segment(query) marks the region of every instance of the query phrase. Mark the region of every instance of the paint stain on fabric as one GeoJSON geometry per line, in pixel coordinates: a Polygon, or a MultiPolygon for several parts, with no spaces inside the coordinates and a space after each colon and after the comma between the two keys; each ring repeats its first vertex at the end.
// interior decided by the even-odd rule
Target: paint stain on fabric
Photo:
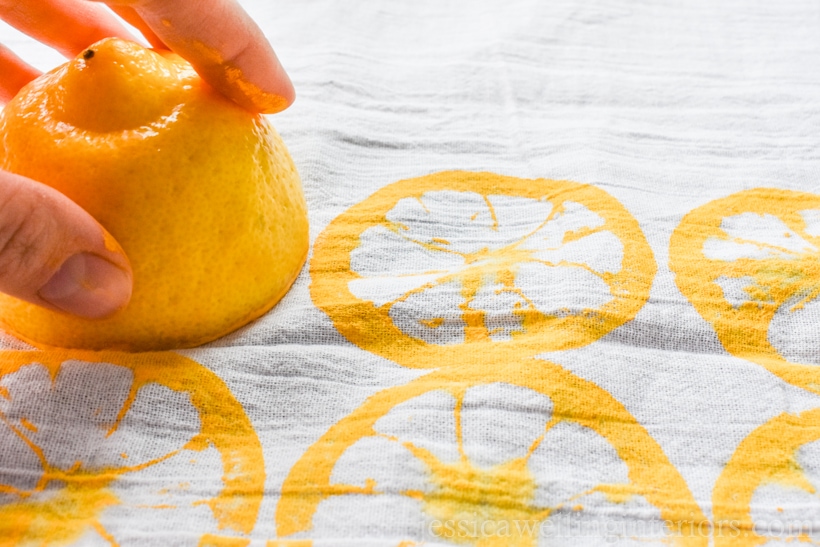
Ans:
{"type": "MultiPolygon", "coordinates": [[[[455,533],[449,538],[447,529],[440,529],[435,532],[445,539],[462,543],[470,543],[481,540],[484,535],[499,532],[488,528],[499,526],[503,523],[524,522],[540,522],[551,513],[552,509],[542,509],[534,506],[536,483],[527,466],[527,460],[537,445],[532,447],[526,457],[511,460],[489,468],[478,468],[468,459],[464,451],[461,433],[461,414],[464,392],[457,392],[455,412],[458,451],[461,456],[458,462],[443,463],[429,451],[408,443],[403,444],[417,459],[424,463],[430,475],[431,492],[423,496],[424,511],[433,521],[446,522],[459,522],[467,532],[462,536],[455,533]]],[[[504,538],[507,545],[534,545],[535,538],[509,537],[504,538]]]]}
{"type": "MultiPolygon", "coordinates": [[[[310,267],[312,301],[330,317],[338,331],[357,346],[411,368],[437,368],[472,362],[477,368],[514,357],[530,357],[546,351],[565,350],[587,345],[632,319],[647,301],[657,267],[650,247],[634,217],[608,193],[594,186],[565,181],[520,179],[489,173],[450,171],[392,183],[335,218],[316,240],[310,267]],[[398,325],[394,319],[396,310],[435,290],[451,286],[459,287],[459,302],[448,320],[463,324],[463,343],[432,343],[398,325]],[[574,309],[571,295],[565,306],[544,313],[528,294],[546,288],[521,287],[524,268],[541,268],[546,272],[578,272],[597,282],[607,293],[601,306],[574,309]],[[353,257],[369,253],[373,261],[395,262],[395,255],[379,255],[385,249],[401,253],[393,247],[367,247],[366,235],[377,231],[405,241],[409,249],[417,248],[433,260],[448,260],[457,265],[448,268],[415,266],[411,273],[359,274],[353,267],[353,257]],[[476,211],[466,211],[465,222],[486,228],[487,245],[459,234],[463,227],[435,219],[427,202],[443,197],[467,200],[476,211]],[[522,217],[498,208],[509,201],[544,212],[540,221],[511,240],[496,244],[503,230],[514,230],[522,217]],[[394,285],[402,286],[415,277],[423,280],[383,302],[357,295],[356,288],[372,281],[387,284],[392,276],[394,285]],[[576,242],[586,239],[603,246],[598,256],[610,254],[614,264],[591,266],[570,251],[576,242]],[[418,226],[431,232],[429,237],[412,234],[407,219],[396,212],[406,210],[409,199],[418,204],[418,226]],[[487,295],[507,301],[508,310],[488,312],[487,295]],[[507,339],[500,340],[503,329],[509,330],[507,339]]],[[[440,308],[441,299],[430,297],[432,317],[416,317],[418,328],[444,332],[447,321],[440,308]]]]}
{"type": "MultiPolygon", "coordinates": [[[[19,428],[0,411],[0,419],[38,458],[44,473],[32,490],[21,490],[0,484],[0,492],[13,495],[18,500],[0,506],[0,546],[24,544],[51,545],[69,545],[91,530],[114,546],[116,542],[99,519],[104,510],[123,503],[110,488],[113,483],[129,473],[139,471],[173,458],[183,450],[201,451],[209,447],[215,448],[221,456],[223,468],[223,489],[213,498],[206,500],[219,527],[249,533],[255,524],[264,489],[265,473],[261,445],[243,409],[220,378],[194,361],[173,352],[133,354],[128,353],[59,350],[55,351],[0,351],[0,380],[28,365],[45,367],[54,386],[64,362],[78,361],[123,367],[129,370],[133,379],[128,395],[108,433],[114,433],[131,408],[140,390],[146,385],[157,384],[188,395],[199,415],[201,427],[199,433],[181,447],[152,460],[132,466],[89,468],[79,461],[67,470],[52,465],[41,448],[28,435],[37,429],[21,420],[19,428]]],[[[172,504],[161,504],[158,508],[173,509],[172,504]]]]}
{"type": "Polygon", "coordinates": [[[795,313],[820,295],[820,234],[809,226],[810,213],[820,211],[820,195],[779,189],[759,188],[737,193],[708,203],[686,214],[671,236],[669,264],[680,290],[703,318],[711,324],[724,348],[733,355],[759,364],[789,383],[820,395],[820,370],[816,365],[790,362],[771,344],[768,329],[779,310],[795,313]],[[723,285],[733,283],[739,288],[734,302],[729,298],[723,285]],[[736,226],[745,220],[751,227],[745,230],[736,226]]]}
{"type": "MultiPolygon", "coordinates": [[[[450,171],[398,182],[382,189],[333,220],[316,241],[311,267],[311,298],[329,316],[337,329],[355,345],[407,367],[439,369],[406,385],[379,392],[327,431],[299,460],[283,483],[283,493],[275,514],[279,536],[309,532],[320,503],[331,496],[382,495],[379,486],[330,483],[330,477],[339,458],[361,438],[378,437],[400,444],[424,465],[428,489],[404,491],[402,495],[419,502],[426,519],[432,522],[458,521],[475,530],[516,522],[540,523],[558,510],[584,511],[583,499],[598,493],[611,504],[625,504],[638,495],[658,509],[664,521],[678,523],[664,541],[681,546],[706,546],[709,539],[690,532],[707,522],[684,481],[646,430],[607,392],[552,363],[531,358],[538,353],[586,346],[633,318],[647,300],[657,267],[651,250],[636,220],[611,195],[593,186],[564,181],[520,179],[493,174],[450,171]],[[461,411],[467,389],[496,382],[525,387],[550,398],[554,404],[553,417],[525,456],[487,467],[478,466],[466,456],[461,435],[461,411]],[[535,504],[536,480],[529,467],[529,459],[541,444],[549,441],[549,431],[562,421],[588,428],[608,441],[629,469],[629,483],[593,485],[548,508],[535,504]],[[396,406],[431,391],[444,391],[453,397],[459,460],[443,462],[425,448],[376,432],[373,424],[396,406]],[[354,257],[364,256],[375,234],[416,245],[418,256],[438,257],[455,266],[422,268],[414,261],[412,272],[386,272],[381,286],[416,283],[393,298],[359,297],[353,287],[369,280],[353,269],[354,257]],[[599,281],[609,294],[603,305],[573,310],[570,305],[544,314],[520,283],[519,272],[528,265],[579,272],[599,281]],[[457,319],[463,323],[463,339],[454,343],[432,343],[404,330],[394,321],[393,309],[432,289],[454,285],[458,287],[457,319]],[[587,263],[566,249],[586,239],[603,243],[612,261],[604,267],[587,263]],[[515,302],[506,312],[517,325],[506,339],[497,336],[504,329],[493,322],[499,314],[485,303],[489,294],[515,302]],[[463,236],[464,225],[432,217],[443,198],[457,200],[448,210],[458,210],[469,230],[484,230],[485,244],[477,236],[463,236]],[[538,222],[509,238],[511,218],[520,226],[521,214],[510,216],[512,200],[515,206],[542,213],[538,222]],[[415,207],[417,220],[407,216],[415,207]]],[[[484,547],[535,546],[538,537],[524,533],[450,536],[444,527],[436,532],[444,540],[484,547]]],[[[441,298],[429,297],[430,310],[416,319],[421,328],[443,331],[453,319],[441,309],[441,298]]],[[[373,246],[397,254],[395,244],[373,246]]],[[[374,263],[396,259],[379,255],[374,263]]]]}
{"type": "Polygon", "coordinates": [[[438,328],[443,324],[445,320],[441,317],[437,317],[429,320],[419,320],[420,323],[429,328],[433,329],[438,328]]]}
{"type": "Polygon", "coordinates": [[[247,547],[250,543],[251,540],[246,538],[227,537],[211,534],[205,534],[200,540],[198,547],[247,547]]]}
{"type": "Polygon", "coordinates": [[[497,363],[494,368],[478,371],[468,366],[448,368],[430,373],[406,385],[388,389],[371,396],[362,406],[330,428],[299,460],[283,483],[282,496],[276,510],[276,526],[280,537],[311,531],[313,517],[322,501],[334,496],[355,495],[382,495],[377,483],[374,488],[330,482],[336,461],[361,438],[376,437],[399,443],[424,465],[429,490],[410,490],[402,494],[419,502],[429,522],[458,521],[478,535],[448,536],[449,530],[444,527],[434,530],[442,539],[485,547],[532,546],[537,544],[538,536],[517,529],[514,523],[526,522],[536,526],[558,510],[583,510],[582,499],[598,493],[617,505],[639,495],[658,509],[663,521],[676,523],[680,527],[668,531],[667,539],[673,545],[706,547],[709,538],[692,532],[707,522],[683,479],[645,429],[607,392],[552,363],[533,359],[497,363]],[[553,416],[523,458],[514,458],[491,467],[479,467],[466,456],[461,433],[461,415],[465,393],[471,387],[503,382],[527,388],[550,398],[554,404],[553,416]],[[561,502],[548,507],[535,504],[536,481],[528,465],[530,457],[544,443],[548,443],[551,429],[563,421],[588,428],[608,441],[628,468],[629,483],[620,484],[605,483],[582,489],[561,502]],[[375,423],[398,405],[438,389],[450,393],[455,401],[453,409],[459,460],[452,462],[441,461],[427,449],[380,433],[374,429],[375,423]],[[507,528],[488,535],[488,526],[507,528]]]}
{"type": "MultiPolygon", "coordinates": [[[[773,484],[782,486],[788,491],[797,490],[816,496],[817,491],[797,459],[797,454],[801,447],[820,440],[820,408],[797,414],[783,413],[757,428],[738,445],[715,484],[712,500],[715,523],[732,523],[740,533],[734,534],[715,535],[715,547],[753,547],[773,540],[817,545],[817,540],[807,534],[812,528],[802,529],[803,524],[782,527],[780,531],[768,527],[774,537],[767,535],[767,528],[757,529],[752,516],[753,497],[760,487],[773,484]]],[[[784,508],[778,507],[778,512],[782,512],[784,508]]]]}

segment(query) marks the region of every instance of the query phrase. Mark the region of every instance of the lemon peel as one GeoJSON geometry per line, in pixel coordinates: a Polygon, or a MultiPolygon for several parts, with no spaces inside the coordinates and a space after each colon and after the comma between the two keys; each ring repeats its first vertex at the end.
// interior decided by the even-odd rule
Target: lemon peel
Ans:
{"type": "Polygon", "coordinates": [[[173,53],[150,50],[131,42],[110,38],[94,44],[76,58],[30,83],[0,113],[0,169],[23,175],[53,187],[83,207],[112,234],[132,262],[135,286],[129,306],[104,320],[88,320],[45,309],[6,295],[0,295],[0,321],[7,330],[36,346],[138,351],[190,347],[211,341],[266,313],[288,290],[305,262],[309,243],[307,213],[299,175],[280,137],[264,117],[245,111],[207,85],[186,62],[173,53]]]}

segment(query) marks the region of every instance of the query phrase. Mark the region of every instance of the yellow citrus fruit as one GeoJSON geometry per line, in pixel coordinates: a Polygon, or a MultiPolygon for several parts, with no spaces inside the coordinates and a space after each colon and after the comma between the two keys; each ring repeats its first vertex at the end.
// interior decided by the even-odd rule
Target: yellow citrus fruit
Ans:
{"type": "Polygon", "coordinates": [[[118,39],[106,39],[90,47],[82,55],[32,82],[10,102],[0,116],[0,168],[38,180],[62,192],[89,212],[114,236],[131,260],[135,280],[131,304],[108,319],[88,320],[49,310],[0,294],[0,316],[7,329],[35,345],[77,348],[141,350],[193,346],[215,339],[264,314],[285,294],[303,265],[308,247],[306,206],[296,168],[281,139],[264,117],[245,111],[207,86],[186,62],[172,53],[155,51],[118,39]]]}

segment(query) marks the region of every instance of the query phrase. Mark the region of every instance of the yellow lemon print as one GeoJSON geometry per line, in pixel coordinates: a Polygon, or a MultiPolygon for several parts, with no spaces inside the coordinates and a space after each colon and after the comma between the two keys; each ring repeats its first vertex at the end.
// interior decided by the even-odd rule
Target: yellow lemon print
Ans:
{"type": "Polygon", "coordinates": [[[758,428],[739,444],[716,483],[713,495],[715,547],[751,547],[759,545],[820,545],[820,533],[816,525],[820,516],[820,408],[797,414],[783,413],[758,428]]]}
{"type": "Polygon", "coordinates": [[[819,393],[817,343],[812,343],[811,336],[815,336],[817,298],[820,294],[820,195],[777,189],[752,189],[710,202],[687,214],[673,233],[670,245],[670,267],[675,274],[678,287],[704,319],[712,325],[725,349],[733,355],[758,363],[792,384],[819,393]]]}
{"type": "Polygon", "coordinates": [[[633,318],[648,298],[656,267],[651,249],[634,217],[611,195],[593,186],[564,181],[518,179],[494,174],[452,171],[401,181],[385,187],[337,217],[316,240],[311,266],[311,295],[317,306],[329,315],[337,329],[355,345],[409,367],[431,368],[461,364],[504,362],[512,356],[532,356],[545,351],[570,349],[588,344],[633,318]]]}
{"type": "MultiPolygon", "coordinates": [[[[241,538],[207,534],[201,538],[198,547],[247,547],[251,545],[251,540],[247,538],[241,538]]],[[[265,547],[312,547],[314,543],[310,540],[269,540],[264,543],[265,547]]],[[[395,547],[415,547],[415,545],[410,543],[405,545],[398,545],[395,547]]]]}
{"type": "Polygon", "coordinates": [[[707,546],[709,525],[684,481],[646,430],[609,393],[552,363],[531,358],[481,371],[469,366],[441,369],[404,385],[379,392],[329,430],[300,458],[284,481],[275,517],[279,537],[319,537],[326,528],[338,537],[396,537],[446,544],[486,547],[533,547],[573,536],[606,537],[618,545],[672,544],[684,546],[707,546]]]}
{"type": "Polygon", "coordinates": [[[198,522],[201,534],[204,522],[213,522],[213,530],[227,529],[249,534],[255,524],[264,489],[265,474],[261,445],[243,409],[220,378],[192,360],[171,352],[137,354],[64,350],[60,351],[0,351],[0,486],[0,546],[36,545],[40,546],[65,545],[90,541],[118,545],[117,536],[140,518],[144,522],[198,522]],[[195,484],[211,476],[219,494],[208,498],[195,484]]]}

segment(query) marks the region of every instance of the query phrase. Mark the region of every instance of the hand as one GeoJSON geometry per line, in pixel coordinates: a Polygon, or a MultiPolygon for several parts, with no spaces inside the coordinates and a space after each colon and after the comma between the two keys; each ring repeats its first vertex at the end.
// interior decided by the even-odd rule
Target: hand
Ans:
{"type": "MultiPolygon", "coordinates": [[[[30,179],[0,170],[0,291],[42,306],[89,318],[106,317],[127,305],[132,291],[132,273],[127,258],[101,226],[81,208],[53,189],[30,179]]],[[[187,59],[206,81],[229,98],[250,111],[268,113],[280,112],[294,101],[293,86],[261,30],[234,0],[109,0],[110,8],[139,30],[154,47],[171,49],[187,59]]],[[[73,58],[97,40],[111,36],[133,39],[127,30],[102,6],[82,0],[0,0],[0,19],[68,56],[73,58]]],[[[0,104],[7,102],[27,83],[41,74],[0,44],[0,104]]]]}

